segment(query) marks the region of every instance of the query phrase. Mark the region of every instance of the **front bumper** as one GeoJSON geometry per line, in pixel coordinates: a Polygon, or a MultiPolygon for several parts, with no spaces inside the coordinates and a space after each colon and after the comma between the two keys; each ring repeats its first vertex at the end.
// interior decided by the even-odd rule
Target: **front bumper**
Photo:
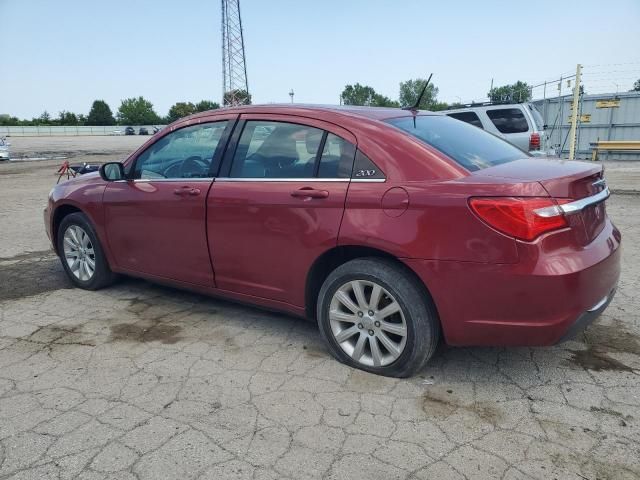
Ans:
{"type": "Polygon", "coordinates": [[[526,255],[520,255],[524,260],[517,264],[494,264],[466,262],[404,259],[405,263],[422,279],[432,295],[439,314],[445,339],[448,344],[462,346],[542,346],[556,344],[602,313],[611,300],[620,276],[620,234],[608,219],[602,231],[589,245],[583,247],[556,249],[551,248],[558,238],[536,244],[525,245],[526,255]]]}

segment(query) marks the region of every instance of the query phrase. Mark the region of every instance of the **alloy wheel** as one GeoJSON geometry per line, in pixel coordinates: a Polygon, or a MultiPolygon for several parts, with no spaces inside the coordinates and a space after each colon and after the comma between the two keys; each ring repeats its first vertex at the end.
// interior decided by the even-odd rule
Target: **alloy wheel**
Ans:
{"type": "Polygon", "coordinates": [[[334,338],[343,351],[355,361],[363,365],[377,367],[389,365],[399,358],[405,348],[407,337],[407,324],[401,306],[391,293],[379,284],[369,280],[352,280],[338,288],[332,298],[329,311],[330,326],[334,338]]]}
{"type": "Polygon", "coordinates": [[[93,245],[89,236],[85,230],[77,225],[70,225],[66,230],[63,237],[64,253],[65,259],[72,274],[78,279],[82,281],[89,281],[94,276],[96,264],[95,263],[95,253],[93,245]]]}

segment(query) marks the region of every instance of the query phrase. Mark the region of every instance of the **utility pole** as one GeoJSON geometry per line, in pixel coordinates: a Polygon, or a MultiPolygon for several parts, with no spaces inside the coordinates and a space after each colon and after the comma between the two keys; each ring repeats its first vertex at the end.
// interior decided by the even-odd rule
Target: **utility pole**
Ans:
{"type": "Polygon", "coordinates": [[[293,89],[291,89],[289,93],[289,95],[291,99],[291,103],[295,102],[294,101],[294,94],[295,94],[293,89]]]}
{"type": "Polygon", "coordinates": [[[576,75],[573,94],[573,102],[571,116],[570,141],[569,160],[573,160],[575,158],[576,148],[576,135],[578,119],[578,114],[580,90],[580,80],[582,65],[578,63],[576,70],[576,75]]]}

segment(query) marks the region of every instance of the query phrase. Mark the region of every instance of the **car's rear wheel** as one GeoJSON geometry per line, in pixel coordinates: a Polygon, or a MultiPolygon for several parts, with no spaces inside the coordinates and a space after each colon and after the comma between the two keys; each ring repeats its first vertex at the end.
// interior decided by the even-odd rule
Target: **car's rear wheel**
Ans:
{"type": "Polygon", "coordinates": [[[331,353],[339,360],[354,367],[385,376],[402,377],[410,376],[420,370],[435,351],[440,336],[440,326],[434,306],[426,291],[406,268],[394,261],[380,258],[364,258],[350,261],[335,269],[326,279],[319,293],[317,312],[319,327],[331,353]]]}
{"type": "Polygon", "coordinates": [[[64,269],[68,276],[75,285],[83,289],[94,290],[105,287],[114,281],[115,276],[111,271],[94,229],[86,216],[82,213],[77,212],[64,217],[58,229],[58,236],[57,240],[58,252],[64,269]]]}

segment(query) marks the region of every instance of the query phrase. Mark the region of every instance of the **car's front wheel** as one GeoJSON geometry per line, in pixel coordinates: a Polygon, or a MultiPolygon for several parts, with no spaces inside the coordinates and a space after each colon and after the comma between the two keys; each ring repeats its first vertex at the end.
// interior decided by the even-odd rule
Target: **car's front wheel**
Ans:
{"type": "Polygon", "coordinates": [[[77,212],[64,217],[58,229],[57,240],[58,252],[64,269],[68,276],[75,285],[83,289],[94,290],[105,287],[113,282],[115,275],[111,272],[102,248],[93,227],[87,217],[82,213],[77,212]]]}
{"type": "Polygon", "coordinates": [[[350,261],[335,269],[326,279],[319,293],[317,315],[320,331],[332,354],[343,363],[377,374],[395,377],[407,377],[419,371],[435,351],[440,336],[440,326],[435,309],[426,291],[406,268],[391,260],[379,258],[363,258],[350,261]]]}

